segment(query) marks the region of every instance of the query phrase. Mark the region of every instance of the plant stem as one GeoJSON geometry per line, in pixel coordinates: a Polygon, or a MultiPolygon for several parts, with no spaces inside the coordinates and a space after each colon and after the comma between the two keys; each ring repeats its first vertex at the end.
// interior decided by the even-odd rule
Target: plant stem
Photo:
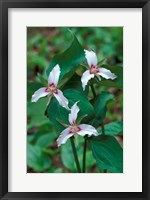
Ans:
{"type": "Polygon", "coordinates": [[[91,85],[91,89],[93,93],[94,99],[96,97],[96,93],[93,85],[91,83],[90,87],[91,85]]]}
{"type": "Polygon", "coordinates": [[[80,64],[80,66],[84,67],[88,69],[89,69],[89,67],[83,64],[80,64]]]}
{"type": "MultiPolygon", "coordinates": [[[[91,85],[91,89],[93,93],[94,99],[96,97],[96,93],[93,85],[91,83],[90,87],[91,85]]],[[[102,132],[103,137],[105,135],[105,131],[103,121],[101,124],[102,132]]],[[[107,173],[107,169],[105,169],[104,168],[103,173],[107,173]]],[[[84,161],[83,160],[83,162],[84,162],[84,161]]],[[[83,167],[83,169],[84,169],[84,168],[83,167]]]]}
{"type": "MultiPolygon", "coordinates": [[[[103,121],[101,124],[102,132],[103,137],[105,135],[105,131],[103,121]]],[[[103,173],[107,173],[107,169],[105,169],[104,168],[103,173]]]]}
{"type": "Polygon", "coordinates": [[[87,136],[85,136],[84,146],[83,157],[83,173],[85,173],[86,159],[86,152],[87,140],[87,136]]]}
{"type": "Polygon", "coordinates": [[[78,158],[75,146],[74,141],[74,137],[71,137],[70,139],[72,147],[73,152],[76,165],[78,173],[81,173],[81,170],[78,158]]]}
{"type": "Polygon", "coordinates": [[[101,124],[102,131],[102,135],[105,135],[105,131],[103,121],[101,124]]]}

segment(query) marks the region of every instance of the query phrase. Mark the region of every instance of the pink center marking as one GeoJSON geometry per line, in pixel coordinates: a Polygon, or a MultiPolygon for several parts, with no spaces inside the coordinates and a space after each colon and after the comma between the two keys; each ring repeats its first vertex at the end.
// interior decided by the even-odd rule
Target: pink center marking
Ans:
{"type": "Polygon", "coordinates": [[[75,134],[77,132],[81,131],[81,128],[79,126],[75,125],[74,125],[70,128],[69,133],[70,134],[75,134]]]}
{"type": "Polygon", "coordinates": [[[58,94],[58,92],[57,88],[54,83],[52,83],[48,85],[50,86],[44,90],[46,91],[44,92],[52,92],[56,94],[58,94]]]}
{"type": "Polygon", "coordinates": [[[50,92],[50,90],[51,89],[47,88],[46,87],[45,92],[50,92]]]}
{"type": "Polygon", "coordinates": [[[53,92],[56,94],[58,94],[58,90],[56,88],[53,92]]]}
{"type": "Polygon", "coordinates": [[[101,71],[99,69],[98,70],[96,66],[92,65],[91,64],[90,70],[90,74],[95,74],[101,71]]]}
{"type": "Polygon", "coordinates": [[[55,87],[54,83],[50,83],[52,84],[49,84],[49,87],[55,87]]]}

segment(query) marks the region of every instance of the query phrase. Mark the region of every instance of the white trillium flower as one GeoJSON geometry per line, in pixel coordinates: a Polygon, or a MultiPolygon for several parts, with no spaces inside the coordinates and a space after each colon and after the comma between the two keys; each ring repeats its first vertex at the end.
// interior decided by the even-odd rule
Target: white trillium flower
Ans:
{"type": "MultiPolygon", "coordinates": [[[[89,65],[89,70],[86,70],[83,74],[81,78],[81,79],[83,90],[85,90],[85,87],[90,79],[93,78],[94,78],[95,75],[99,75],[106,79],[112,79],[112,80],[116,78],[117,76],[113,73],[111,73],[111,71],[105,68],[98,68],[97,66],[98,60],[97,62],[97,57],[94,51],[92,51],[84,50],[86,59],[87,59],[88,67],[89,65]]],[[[99,78],[100,80],[100,77],[99,78]]]]}
{"type": "Polygon", "coordinates": [[[52,69],[52,70],[49,75],[48,80],[48,87],[43,87],[39,89],[32,95],[32,99],[31,100],[32,102],[36,102],[42,97],[53,95],[54,95],[54,96],[58,101],[61,106],[67,109],[69,109],[68,104],[68,99],[65,97],[64,96],[61,90],[57,89],[58,82],[60,74],[60,68],[58,64],[52,69]]]}
{"type": "Polygon", "coordinates": [[[98,136],[98,132],[97,131],[94,127],[90,125],[84,124],[77,125],[76,122],[77,117],[78,113],[80,110],[78,106],[77,105],[78,102],[76,102],[71,108],[71,113],[69,115],[69,120],[70,126],[63,131],[61,133],[58,139],[57,138],[57,142],[58,148],[62,144],[66,143],[67,140],[71,137],[76,134],[83,136],[87,135],[91,136],[92,135],[98,136]]]}

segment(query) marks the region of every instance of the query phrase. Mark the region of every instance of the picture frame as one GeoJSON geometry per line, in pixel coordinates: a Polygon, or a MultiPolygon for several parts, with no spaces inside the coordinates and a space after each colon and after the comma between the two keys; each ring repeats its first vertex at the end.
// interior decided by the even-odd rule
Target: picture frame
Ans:
{"type": "Polygon", "coordinates": [[[111,1],[107,0],[98,0],[93,2],[92,0],[84,0],[80,1],[76,0],[65,1],[57,0],[58,1],[47,0],[43,1],[39,0],[0,0],[0,8],[1,12],[0,23],[1,30],[0,35],[2,45],[0,55],[1,56],[0,61],[0,77],[1,75],[0,92],[1,96],[0,107],[1,112],[0,117],[0,126],[1,128],[0,137],[0,195],[1,199],[56,199],[85,199],[83,198],[94,199],[98,198],[101,199],[113,199],[111,198],[128,199],[150,199],[150,193],[148,189],[150,181],[150,174],[148,170],[150,167],[150,148],[148,144],[149,138],[149,118],[150,108],[148,104],[150,99],[149,100],[150,93],[149,89],[150,79],[149,80],[150,73],[149,69],[150,65],[149,55],[150,43],[149,37],[150,31],[150,27],[149,23],[150,19],[150,2],[147,0],[132,0],[129,2],[126,0],[115,0],[111,1]],[[8,9],[10,8],[142,8],[142,131],[143,135],[142,142],[142,192],[93,192],[83,193],[77,192],[35,192],[9,192],[8,189],[8,132],[9,125],[8,120],[8,115],[9,111],[8,106],[8,69],[8,9]]]}

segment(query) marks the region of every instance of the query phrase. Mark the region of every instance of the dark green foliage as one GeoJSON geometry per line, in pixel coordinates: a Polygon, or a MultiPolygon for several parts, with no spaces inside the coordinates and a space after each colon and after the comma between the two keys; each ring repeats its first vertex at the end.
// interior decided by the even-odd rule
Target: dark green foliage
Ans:
{"type": "MultiPolygon", "coordinates": [[[[94,110],[92,105],[90,103],[87,98],[84,94],[77,90],[72,89],[68,89],[63,92],[64,96],[69,100],[69,106],[71,107],[75,102],[79,101],[78,105],[80,109],[79,115],[77,116],[81,116],[86,114],[89,116],[84,119],[87,121],[88,121],[92,118],[94,114],[94,110]]],[[[58,129],[60,133],[64,128],[58,121],[57,119],[59,119],[63,121],[64,122],[69,124],[68,119],[68,117],[69,111],[64,108],[63,107],[59,105],[58,101],[54,98],[53,98],[50,103],[48,107],[48,116],[51,121],[55,124],[56,129],[58,129]]]]}
{"type": "Polygon", "coordinates": [[[93,155],[97,162],[99,169],[106,169],[111,172],[120,173],[124,172],[123,171],[123,151],[121,147],[115,138],[111,136],[101,136],[95,137],[93,136],[88,140],[93,153],[93,155]]]}
{"type": "MultiPolygon", "coordinates": [[[[122,138],[123,130],[122,114],[123,108],[123,27],[74,27],[70,28],[71,32],[66,28],[28,28],[27,53],[27,77],[28,81],[27,86],[27,128],[28,132],[27,141],[27,158],[28,172],[62,173],[77,172],[73,154],[69,140],[59,148],[57,147],[56,140],[60,134],[66,127],[62,126],[60,122],[69,124],[68,117],[69,111],[59,105],[58,101],[53,96],[47,107],[48,98],[44,97],[35,103],[31,103],[31,98],[34,92],[41,87],[47,86],[47,80],[49,73],[57,63],[60,65],[61,71],[58,87],[69,101],[69,108],[76,102],[79,101],[78,105],[80,109],[78,116],[77,123],[84,123],[93,125],[98,130],[99,136],[88,138],[88,143],[86,163],[86,172],[96,173],[106,171],[112,173],[123,173],[123,150],[116,138],[122,138]],[[88,84],[85,91],[82,90],[81,79],[82,73],[87,69],[79,64],[88,65],[84,53],[84,49],[90,50],[93,49],[97,55],[99,63],[99,67],[105,67],[118,76],[115,80],[107,80],[103,78],[100,82],[96,77],[92,79],[90,83],[94,86],[97,96],[94,98],[90,85],[88,84]],[[104,136],[102,136],[102,124],[104,124],[104,136]]],[[[75,141],[79,162],[82,167],[84,137],[78,136],[75,141]]]]}

